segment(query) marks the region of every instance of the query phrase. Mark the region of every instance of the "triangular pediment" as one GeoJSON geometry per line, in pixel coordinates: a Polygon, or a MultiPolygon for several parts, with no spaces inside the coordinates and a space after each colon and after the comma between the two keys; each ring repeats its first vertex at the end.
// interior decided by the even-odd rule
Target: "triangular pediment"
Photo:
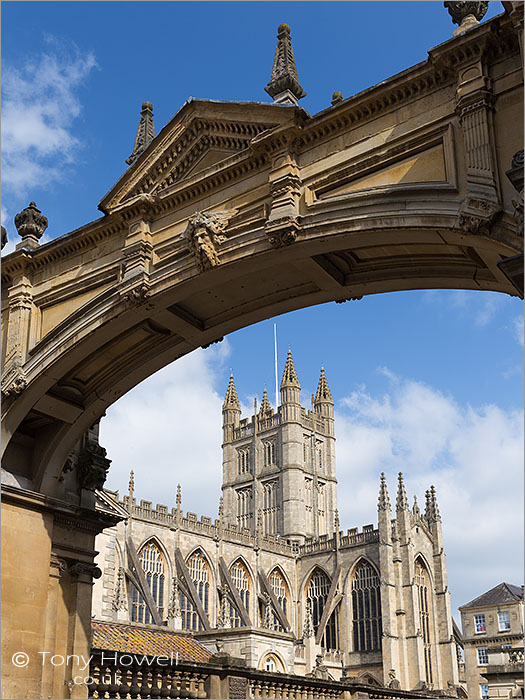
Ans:
{"type": "Polygon", "coordinates": [[[293,121],[295,107],[260,103],[239,103],[193,100],[187,102],[154,139],[100,202],[99,207],[104,213],[108,213],[140,195],[162,195],[185,180],[207,171],[248,149],[252,140],[264,132],[293,121]]]}

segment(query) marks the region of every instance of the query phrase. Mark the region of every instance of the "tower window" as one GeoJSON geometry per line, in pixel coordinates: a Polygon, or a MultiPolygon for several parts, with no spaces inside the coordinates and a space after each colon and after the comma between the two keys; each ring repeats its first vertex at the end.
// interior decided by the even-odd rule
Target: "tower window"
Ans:
{"type": "MultiPolygon", "coordinates": [[[[209,611],[209,601],[210,577],[209,567],[205,558],[201,552],[197,550],[186,563],[206,615],[209,611]]],[[[182,592],[181,595],[181,605],[183,629],[198,631],[203,631],[203,626],[196,610],[192,604],[182,592]]]]}
{"type": "MultiPolygon", "coordinates": [[[[163,559],[159,548],[155,543],[151,542],[143,547],[139,556],[139,560],[144,572],[147,583],[150,588],[154,602],[159,609],[159,613],[162,619],[163,613],[164,579],[164,570],[163,559]]],[[[131,619],[135,622],[143,622],[147,624],[152,624],[153,620],[149,609],[141,593],[133,585],[132,592],[132,600],[131,619]]]]}
{"type": "Polygon", "coordinates": [[[263,443],[264,457],[264,466],[267,467],[276,465],[276,458],[275,441],[266,441],[263,443]]]}
{"type": "Polygon", "coordinates": [[[380,582],[377,573],[369,563],[363,561],[357,568],[354,575],[352,587],[353,629],[354,651],[366,651],[379,650],[381,646],[381,615],[380,582]]]}
{"type": "Polygon", "coordinates": [[[252,511],[252,487],[244,489],[240,489],[236,491],[237,499],[237,523],[239,527],[248,529],[251,527],[252,511]]]}
{"type": "Polygon", "coordinates": [[[250,447],[240,448],[238,451],[238,474],[252,473],[251,464],[251,458],[250,447]]]}
{"type": "MultiPolygon", "coordinates": [[[[326,574],[320,569],[315,569],[312,575],[307,591],[307,602],[309,603],[313,621],[314,628],[316,632],[319,626],[330,588],[330,580],[326,574]]],[[[336,608],[332,613],[326,625],[324,633],[321,642],[321,646],[328,650],[338,650],[338,609],[336,608]]]]}
{"type": "Polygon", "coordinates": [[[276,534],[278,531],[278,480],[272,480],[263,484],[263,520],[264,532],[270,534],[276,534]]]}

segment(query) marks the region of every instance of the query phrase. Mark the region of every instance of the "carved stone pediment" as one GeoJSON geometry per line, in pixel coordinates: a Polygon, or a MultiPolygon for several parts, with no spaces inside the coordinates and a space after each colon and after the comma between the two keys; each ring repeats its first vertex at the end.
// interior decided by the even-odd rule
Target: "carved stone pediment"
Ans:
{"type": "Polygon", "coordinates": [[[140,195],[164,195],[183,181],[189,181],[201,173],[214,172],[217,165],[224,162],[226,166],[230,159],[248,149],[252,140],[267,130],[287,123],[291,117],[290,113],[276,105],[216,102],[195,100],[189,100],[141,153],[110,191],[104,197],[99,204],[99,209],[108,214],[140,195]]]}

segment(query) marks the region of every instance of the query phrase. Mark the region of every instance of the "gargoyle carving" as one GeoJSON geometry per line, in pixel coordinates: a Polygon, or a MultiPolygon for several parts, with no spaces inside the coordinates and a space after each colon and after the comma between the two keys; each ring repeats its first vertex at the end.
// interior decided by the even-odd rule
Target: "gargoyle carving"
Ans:
{"type": "Polygon", "coordinates": [[[202,212],[198,212],[188,220],[188,224],[183,235],[188,241],[190,247],[194,255],[198,269],[202,272],[217,266],[220,264],[219,252],[218,247],[227,239],[223,234],[229,221],[238,211],[233,209],[226,211],[219,211],[211,213],[202,212]]]}

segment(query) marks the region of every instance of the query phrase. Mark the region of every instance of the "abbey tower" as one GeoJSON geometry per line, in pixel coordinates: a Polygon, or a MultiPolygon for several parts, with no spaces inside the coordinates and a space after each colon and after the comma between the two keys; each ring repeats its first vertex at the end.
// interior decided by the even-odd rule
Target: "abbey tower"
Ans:
{"type": "Polygon", "coordinates": [[[291,543],[302,544],[306,538],[334,534],[337,503],[336,494],[334,414],[333,401],[323,368],[310,411],[301,406],[301,389],[291,352],[289,350],[280,386],[281,404],[274,413],[265,389],[259,411],[256,405],[252,417],[241,419],[241,408],[232,374],[223,405],[223,505],[227,524],[282,537],[291,543]]]}

